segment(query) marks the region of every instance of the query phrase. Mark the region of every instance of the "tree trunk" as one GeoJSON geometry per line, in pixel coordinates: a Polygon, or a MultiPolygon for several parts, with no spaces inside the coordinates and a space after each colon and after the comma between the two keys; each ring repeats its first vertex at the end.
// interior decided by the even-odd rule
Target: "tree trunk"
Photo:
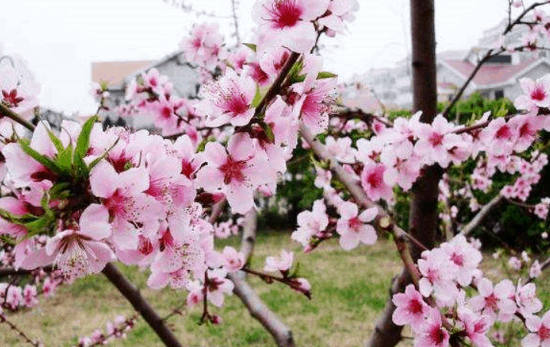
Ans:
{"type": "MultiPolygon", "coordinates": [[[[437,98],[435,52],[434,4],[434,0],[410,0],[411,22],[413,108],[413,112],[422,111],[421,122],[431,123],[437,114],[437,98]]],[[[438,185],[442,172],[441,168],[436,165],[424,168],[422,174],[413,186],[412,190],[409,219],[409,233],[427,247],[431,249],[434,245],[438,219],[437,207],[438,191],[438,185]]],[[[393,347],[401,340],[402,327],[394,324],[392,320],[392,316],[395,309],[391,297],[394,293],[403,292],[408,284],[412,283],[405,267],[400,276],[396,277],[392,284],[388,301],[382,315],[377,323],[375,330],[367,346],[372,347],[393,347]]],[[[412,243],[412,253],[413,259],[417,260],[422,252],[421,248],[412,243]]]]}

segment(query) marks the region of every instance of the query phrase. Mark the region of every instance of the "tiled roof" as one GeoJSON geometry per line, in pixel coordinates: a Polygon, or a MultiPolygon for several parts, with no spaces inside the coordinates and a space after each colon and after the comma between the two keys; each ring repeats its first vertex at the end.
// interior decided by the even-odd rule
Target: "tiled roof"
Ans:
{"type": "Polygon", "coordinates": [[[107,81],[111,85],[121,86],[124,78],[134,72],[151,65],[154,61],[120,61],[118,62],[96,62],[92,63],[92,81],[94,82],[107,81]]]}
{"type": "MultiPolygon", "coordinates": [[[[478,86],[491,85],[505,82],[525,69],[535,62],[538,58],[534,58],[515,65],[505,64],[486,64],[482,66],[472,81],[478,86]]],[[[447,59],[443,61],[466,79],[475,68],[475,65],[467,61],[447,59]]]]}

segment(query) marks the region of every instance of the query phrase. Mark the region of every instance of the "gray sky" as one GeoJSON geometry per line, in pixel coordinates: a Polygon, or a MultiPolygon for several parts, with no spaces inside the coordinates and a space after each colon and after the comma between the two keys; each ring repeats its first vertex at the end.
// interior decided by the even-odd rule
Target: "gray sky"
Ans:
{"type": "MultiPolygon", "coordinates": [[[[89,92],[91,81],[91,63],[95,61],[140,60],[153,60],[158,59],[178,49],[178,44],[195,21],[214,21],[214,19],[189,14],[161,0],[0,0],[0,46],[3,54],[16,55],[24,58],[42,86],[40,104],[69,114],[74,112],[91,113],[96,108],[89,92]]],[[[349,25],[349,33],[337,39],[324,38],[321,43],[328,43],[325,58],[326,69],[335,72],[345,79],[374,67],[388,66],[405,57],[410,50],[408,0],[359,0],[361,7],[356,20],[349,25]]],[[[435,0],[437,47],[438,52],[447,50],[466,49],[476,44],[484,29],[494,26],[507,15],[507,0],[435,0]]],[[[246,37],[253,25],[250,13],[254,0],[240,0],[240,14],[241,36],[246,37]]],[[[218,15],[228,16],[230,12],[230,0],[187,0],[192,3],[203,4],[200,9],[218,9],[218,15]]],[[[226,30],[230,29],[228,19],[218,19],[226,30]]]]}

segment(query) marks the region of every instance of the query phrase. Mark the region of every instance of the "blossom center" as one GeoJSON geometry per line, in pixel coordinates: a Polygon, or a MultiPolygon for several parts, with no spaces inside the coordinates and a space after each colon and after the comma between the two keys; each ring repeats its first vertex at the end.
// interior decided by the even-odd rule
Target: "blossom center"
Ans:
{"type": "Polygon", "coordinates": [[[434,345],[439,345],[443,343],[445,339],[446,335],[445,331],[438,325],[434,325],[431,329],[429,333],[429,336],[434,345]]]}
{"type": "Polygon", "coordinates": [[[163,118],[167,118],[167,119],[171,117],[172,113],[172,109],[166,106],[164,106],[163,108],[162,106],[161,112],[160,112],[163,118]]]}
{"type": "Polygon", "coordinates": [[[451,256],[451,260],[457,265],[459,266],[463,266],[464,264],[464,257],[462,254],[458,254],[454,252],[451,256]]]}
{"type": "Polygon", "coordinates": [[[354,217],[349,220],[348,224],[351,229],[357,232],[358,232],[360,228],[363,224],[358,218],[359,217],[354,217]]]}
{"type": "Polygon", "coordinates": [[[496,312],[498,308],[497,303],[498,305],[498,298],[492,292],[492,294],[486,297],[485,300],[486,306],[496,312]]]}
{"type": "Polygon", "coordinates": [[[142,235],[139,235],[138,251],[142,254],[144,255],[148,255],[153,252],[154,248],[152,242],[147,238],[142,235]]]}
{"type": "Polygon", "coordinates": [[[227,160],[223,165],[218,168],[224,175],[224,184],[230,184],[234,180],[241,182],[245,181],[245,177],[243,171],[246,166],[246,161],[235,161],[230,155],[227,160]]]}
{"type": "Polygon", "coordinates": [[[430,139],[429,140],[433,147],[436,147],[441,145],[443,141],[443,135],[434,132],[430,137],[430,139]]]}
{"type": "Polygon", "coordinates": [[[221,95],[222,102],[221,103],[220,108],[224,109],[225,113],[229,113],[233,117],[244,113],[250,108],[243,94],[239,94],[235,91],[232,91],[229,93],[221,95]]]}
{"type": "Polygon", "coordinates": [[[530,123],[525,123],[520,127],[519,132],[520,137],[528,136],[533,134],[533,133],[529,124],[530,123]]]}
{"type": "Polygon", "coordinates": [[[104,202],[104,204],[107,208],[112,216],[118,215],[121,216],[125,214],[127,205],[130,205],[131,203],[128,198],[121,193],[118,188],[113,195],[104,202]]]}
{"type": "Polygon", "coordinates": [[[413,299],[409,301],[408,310],[410,313],[415,314],[415,315],[423,312],[423,307],[419,300],[415,299],[413,299]]]}
{"type": "Polygon", "coordinates": [[[550,338],[550,329],[544,325],[541,325],[540,330],[539,328],[538,334],[541,340],[543,341],[550,338]]]}
{"type": "Polygon", "coordinates": [[[271,10],[269,11],[272,17],[271,21],[272,21],[274,28],[278,29],[282,29],[288,27],[293,27],[300,20],[303,13],[303,9],[298,6],[295,0],[276,0],[273,5],[271,10]]]}
{"type": "Polygon", "coordinates": [[[510,138],[512,134],[511,133],[510,127],[507,125],[503,125],[505,126],[500,127],[498,131],[496,132],[495,137],[499,139],[506,139],[510,138]]]}
{"type": "Polygon", "coordinates": [[[3,100],[11,107],[17,107],[20,102],[24,100],[24,98],[19,96],[18,98],[17,94],[17,90],[13,89],[9,92],[5,91],[7,90],[2,90],[3,100]]]}
{"type": "Polygon", "coordinates": [[[376,170],[376,171],[369,173],[367,177],[367,181],[370,186],[374,188],[381,186],[383,177],[382,174],[380,174],[379,170],[376,170]]]}
{"type": "Polygon", "coordinates": [[[530,95],[533,100],[540,101],[544,100],[546,98],[546,94],[542,87],[537,87],[532,91],[530,95]]]}

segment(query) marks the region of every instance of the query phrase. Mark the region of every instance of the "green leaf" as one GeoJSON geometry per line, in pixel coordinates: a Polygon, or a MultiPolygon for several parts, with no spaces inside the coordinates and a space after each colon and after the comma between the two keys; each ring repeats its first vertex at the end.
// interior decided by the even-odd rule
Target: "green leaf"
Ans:
{"type": "Polygon", "coordinates": [[[78,137],[74,154],[75,156],[79,156],[80,158],[84,158],[89,148],[90,142],[90,135],[94,125],[98,121],[98,116],[93,116],[88,119],[84,124],[78,137]]]}
{"type": "Polygon", "coordinates": [[[73,171],[78,179],[84,179],[88,177],[89,175],[89,170],[87,165],[84,160],[84,159],[79,156],[75,156],[73,164],[73,171]]]}
{"type": "Polygon", "coordinates": [[[30,156],[35,160],[53,172],[57,174],[65,174],[61,168],[50,158],[46,156],[41,154],[30,147],[28,141],[24,140],[20,140],[19,143],[22,149],[26,154],[30,156]]]}
{"type": "Polygon", "coordinates": [[[28,233],[24,238],[30,238],[36,235],[47,233],[47,234],[51,233],[51,225],[52,221],[51,221],[50,217],[45,215],[31,222],[23,224],[23,226],[27,229],[28,233]]]}
{"type": "Polygon", "coordinates": [[[272,129],[270,125],[263,122],[262,123],[262,127],[264,130],[268,139],[268,143],[269,143],[273,144],[275,140],[274,134],[272,129]]]}
{"type": "Polygon", "coordinates": [[[324,79],[333,78],[338,76],[339,75],[330,72],[324,71],[320,71],[317,76],[317,80],[324,79]]]}
{"type": "Polygon", "coordinates": [[[300,264],[298,261],[296,264],[291,270],[288,276],[290,278],[296,278],[300,277],[300,264]]]}
{"type": "Polygon", "coordinates": [[[50,188],[49,193],[50,196],[53,200],[65,198],[69,197],[70,193],[69,188],[70,190],[71,184],[67,182],[60,182],[55,184],[50,188]]]}
{"type": "Polygon", "coordinates": [[[69,172],[71,171],[73,159],[73,149],[71,145],[70,144],[67,148],[59,152],[56,158],[57,165],[63,169],[64,171],[69,172]]]}
{"type": "Polygon", "coordinates": [[[105,151],[102,155],[92,161],[88,166],[88,170],[91,171],[101,160],[105,158],[108,154],[117,144],[119,140],[120,139],[117,139],[110,148],[105,151]]]}
{"type": "Polygon", "coordinates": [[[197,147],[196,153],[203,152],[205,149],[206,144],[209,142],[213,142],[216,140],[211,136],[207,138],[206,138],[201,141],[197,147]]]}
{"type": "Polygon", "coordinates": [[[305,75],[300,75],[301,72],[303,68],[303,63],[302,59],[300,59],[293,65],[288,74],[288,77],[292,84],[293,83],[301,82],[305,79],[305,75]]]}
{"type": "Polygon", "coordinates": [[[48,129],[48,134],[52,142],[56,148],[58,152],[62,151],[64,148],[64,147],[61,141],[52,131],[48,129]]]}
{"type": "Polygon", "coordinates": [[[303,75],[298,75],[293,77],[291,81],[293,83],[299,83],[304,81],[306,76],[305,74],[301,74],[303,75]]]}
{"type": "MultiPolygon", "coordinates": [[[[330,72],[324,71],[320,71],[318,74],[316,80],[332,78],[339,76],[335,74],[330,72]]],[[[299,74],[301,75],[296,75],[292,77],[292,83],[299,83],[304,81],[306,77],[306,75],[304,74],[299,74]]]]}
{"type": "Polygon", "coordinates": [[[248,43],[244,43],[242,44],[249,48],[253,51],[256,52],[257,48],[258,47],[254,44],[248,43]]]}
{"type": "Polygon", "coordinates": [[[256,107],[258,106],[262,99],[262,94],[259,87],[257,85],[256,92],[253,99],[251,103],[251,106],[255,108],[256,107]]]}
{"type": "Polygon", "coordinates": [[[102,91],[107,91],[109,86],[109,82],[105,80],[101,80],[99,84],[100,84],[100,87],[102,91]]]}
{"type": "Polygon", "coordinates": [[[9,245],[14,246],[16,245],[16,241],[15,238],[12,237],[7,235],[0,235],[0,241],[1,243],[9,245]]]}

